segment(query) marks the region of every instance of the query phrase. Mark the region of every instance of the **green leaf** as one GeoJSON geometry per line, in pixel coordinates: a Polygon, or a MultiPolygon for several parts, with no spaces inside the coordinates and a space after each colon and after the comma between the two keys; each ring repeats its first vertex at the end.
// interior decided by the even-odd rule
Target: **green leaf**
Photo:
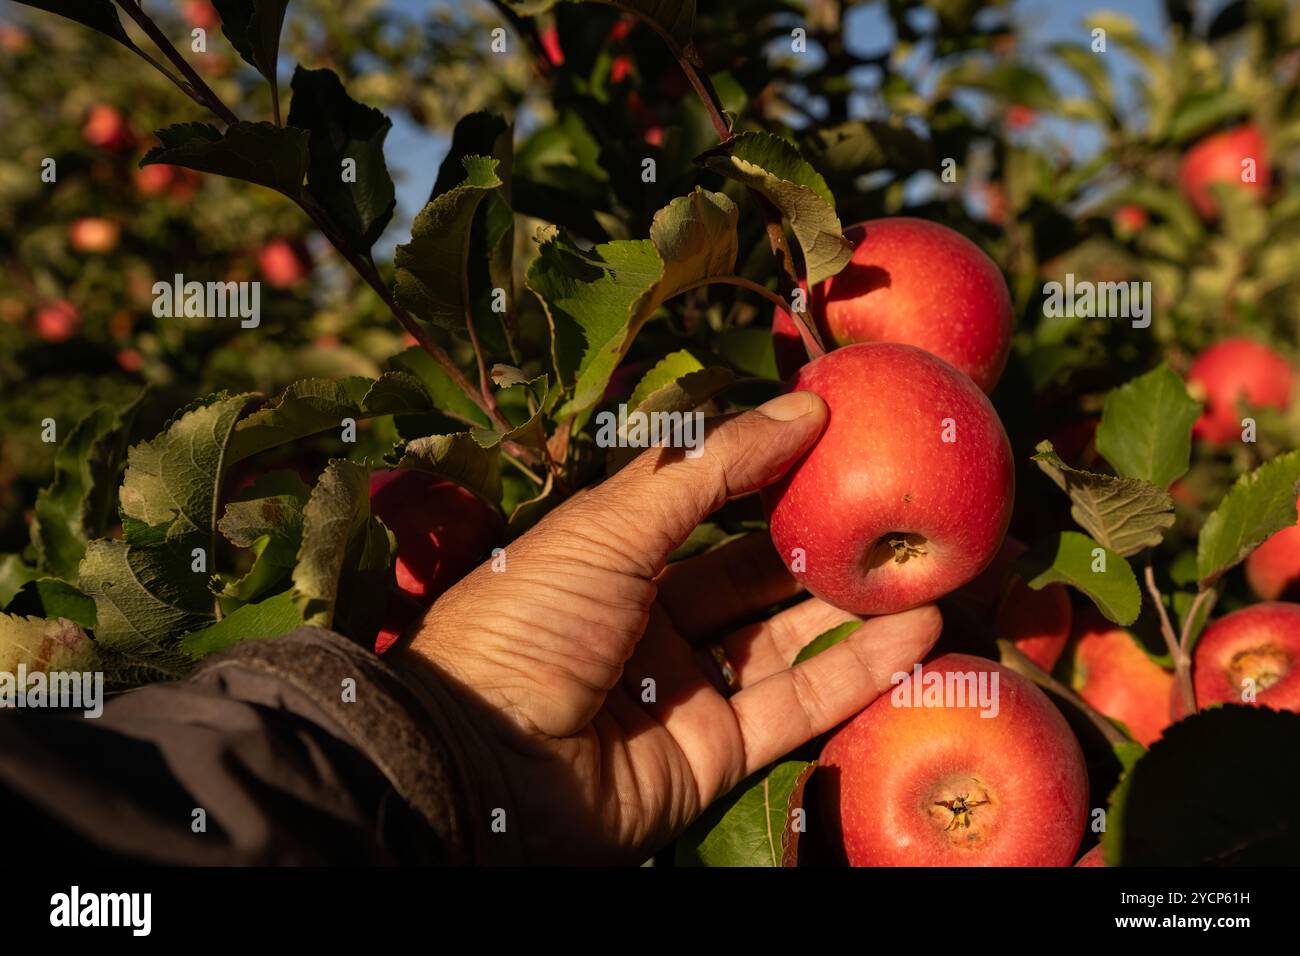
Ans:
{"type": "Polygon", "coordinates": [[[72,621],[58,618],[48,619],[0,613],[0,672],[14,675],[22,665],[30,672],[61,671],[95,671],[101,669],[101,662],[95,644],[80,625],[72,621]]]}
{"type": "Polygon", "coordinates": [[[1192,92],[1178,104],[1170,123],[1169,138],[1175,143],[1181,143],[1196,137],[1223,122],[1249,113],[1250,105],[1238,90],[1223,89],[1215,91],[1202,91],[1192,92]]]}
{"type": "Polygon", "coordinates": [[[202,627],[215,616],[214,601],[207,587],[214,558],[216,511],[234,425],[250,397],[218,394],[202,398],[181,411],[154,439],[131,447],[120,497],[124,539],[90,541],[79,569],[79,588],[96,603],[96,640],[100,645],[153,672],[177,676],[188,670],[188,662],[175,645],[179,634],[202,627]],[[196,571],[196,551],[204,556],[196,571]]]}
{"type": "Polygon", "coordinates": [[[271,448],[328,430],[342,428],[345,417],[358,421],[380,415],[421,413],[433,410],[432,401],[417,377],[407,372],[388,372],[377,380],[356,376],[339,380],[305,379],[294,382],[277,397],[238,423],[230,449],[229,462],[234,463],[271,448]]]}
{"type": "Polygon", "coordinates": [[[528,285],[542,301],[552,328],[555,365],[562,384],[572,383],[573,397],[556,413],[559,419],[586,411],[600,400],[612,374],[645,322],[665,301],[695,284],[731,272],[736,261],[738,208],[726,196],[698,188],[689,195],[675,199],[655,215],[648,240],[619,241],[601,244],[586,253],[551,232],[544,237],[538,257],[528,271],[528,285]]]}
{"type": "Polygon", "coordinates": [[[280,38],[288,0],[212,0],[222,19],[223,33],[243,59],[261,73],[271,85],[274,92],[277,88],[277,69],[280,38]]]}
{"type": "Polygon", "coordinates": [[[222,132],[210,124],[190,123],[171,126],[154,132],[162,145],[151,149],[140,162],[141,167],[153,164],[169,164],[241,180],[271,188],[293,199],[301,198],[303,181],[308,172],[310,134],[306,131],[262,122],[258,123],[240,122],[222,132]]]}
{"type": "Polygon", "coordinates": [[[397,301],[408,311],[420,318],[448,329],[463,330],[471,310],[467,272],[472,224],[480,203],[492,191],[504,185],[497,174],[498,159],[480,156],[470,156],[463,159],[466,176],[459,186],[431,200],[414,220],[410,242],[398,246],[395,253],[396,277],[394,290],[397,301]]]}
{"type": "Polygon", "coordinates": [[[1190,396],[1181,377],[1163,364],[1157,368],[1112,391],[1107,395],[1096,437],[1097,449],[1121,476],[1146,481],[1160,488],[1167,488],[1188,470],[1191,448],[1191,430],[1201,411],[1201,404],[1190,396]]]}
{"type": "Polygon", "coordinates": [[[37,494],[30,537],[41,567],[51,575],[69,580],[75,579],[87,541],[103,535],[115,518],[120,473],[139,403],[139,399],[119,411],[103,405],[78,422],[56,451],[54,480],[37,494]]]}
{"type": "Polygon", "coordinates": [[[1167,492],[1146,481],[1130,478],[1118,478],[1075,469],[1065,464],[1056,454],[1050,441],[1038,443],[1032,460],[1071,498],[1071,514],[1075,521],[1105,547],[1121,555],[1128,556],[1159,543],[1174,519],[1172,498],[1167,492]]]}
{"type": "Polygon", "coordinates": [[[329,69],[307,70],[297,67],[292,81],[293,97],[287,121],[289,126],[310,131],[307,189],[342,232],[352,248],[367,253],[388,224],[395,209],[395,189],[384,159],[383,144],[392,125],[391,120],[378,110],[359,103],[349,97],[337,75],[329,69]],[[355,182],[343,181],[343,161],[355,162],[355,182]]]}
{"type": "Polygon", "coordinates": [[[1137,619],[1141,606],[1141,592],[1133,569],[1124,558],[1105,548],[1103,570],[1093,570],[1098,563],[1093,551],[1101,546],[1088,536],[1072,531],[1064,531],[1039,543],[1016,562],[1023,580],[1034,590],[1040,590],[1050,584],[1060,582],[1074,587],[1087,595],[1109,620],[1126,627],[1137,619]]]}
{"type": "Polygon", "coordinates": [[[792,814],[802,809],[803,786],[815,764],[792,760],[782,762],[745,780],[729,793],[713,803],[677,841],[675,853],[677,866],[778,867],[792,864],[787,850],[796,833],[791,833],[792,814]]]}
{"type": "Polygon", "coordinates": [[[396,467],[420,470],[452,480],[478,495],[489,503],[496,504],[502,500],[499,445],[495,444],[486,447],[469,432],[459,432],[454,434],[422,437],[407,443],[396,467]]]}
{"type": "MultiPolygon", "coordinates": [[[[647,415],[694,412],[736,382],[735,374],[729,369],[717,366],[705,367],[685,349],[667,356],[650,369],[636,387],[628,403],[631,412],[647,415]]],[[[642,448],[625,444],[620,440],[626,436],[626,429],[619,427],[618,434],[620,441],[609,447],[607,454],[607,468],[611,473],[623,467],[641,452],[642,448]]],[[[628,424],[634,421],[629,414],[628,424]]]]}
{"type": "Polygon", "coordinates": [[[259,603],[244,605],[220,621],[200,630],[184,635],[181,639],[181,646],[186,654],[197,660],[214,652],[225,649],[246,640],[276,638],[305,624],[302,614],[292,591],[283,591],[259,603]]]}
{"type": "Polygon", "coordinates": [[[1228,704],[1207,710],[1173,723],[1132,767],[1111,795],[1104,841],[1106,866],[1292,865],[1300,852],[1300,822],[1288,798],[1300,788],[1300,762],[1282,757],[1300,750],[1300,714],[1228,704]]]}
{"type": "Polygon", "coordinates": [[[23,586],[5,609],[10,614],[65,619],[93,631],[97,622],[94,601],[65,580],[46,577],[32,580],[23,586]]]}
{"type": "Polygon", "coordinates": [[[430,397],[433,409],[465,422],[473,423],[481,427],[489,427],[491,423],[487,416],[456,384],[446,370],[423,348],[417,345],[408,348],[391,359],[390,364],[398,370],[406,372],[416,377],[430,397]]]}
{"type": "Polygon", "coordinates": [[[488,156],[498,160],[497,174],[503,185],[488,194],[475,214],[469,237],[467,280],[475,326],[481,347],[489,357],[518,363],[521,358],[514,345],[516,337],[513,255],[514,251],[514,212],[511,205],[514,156],[511,127],[502,117],[485,111],[462,116],[453,130],[451,145],[439,168],[430,201],[455,188],[465,176],[464,159],[474,156],[488,156]],[[498,311],[494,299],[497,288],[505,292],[505,312],[498,311]]]}
{"type": "Polygon", "coordinates": [[[382,616],[386,587],[391,577],[391,560],[394,542],[382,523],[369,512],[369,468],[339,458],[330,462],[313,491],[303,513],[302,539],[292,576],[294,600],[305,624],[333,629],[361,639],[368,627],[372,638],[382,616]]]}
{"type": "Polygon", "coordinates": [[[0,555],[0,609],[4,609],[27,582],[38,579],[42,576],[40,569],[26,564],[21,555],[13,554],[0,555]]]}
{"type": "Polygon", "coordinates": [[[79,589],[94,600],[96,607],[96,643],[133,662],[170,677],[182,677],[189,669],[190,661],[175,648],[175,636],[206,626],[213,618],[212,598],[207,588],[207,576],[190,571],[188,554],[164,548],[133,547],[116,540],[90,541],[80,568],[79,589]]]}
{"type": "Polygon", "coordinates": [[[844,235],[833,197],[824,180],[790,143],[771,134],[752,132],[742,134],[696,157],[698,163],[759,192],[775,205],[789,222],[803,253],[808,283],[815,284],[838,273],[849,263],[853,248],[844,235]]]}
{"type": "Polygon", "coordinates": [[[112,0],[17,0],[25,5],[53,13],[82,24],[108,36],[134,52],[138,49],[122,26],[117,9],[112,0]]]}
{"type": "Polygon", "coordinates": [[[209,565],[213,559],[211,547],[215,533],[216,507],[228,461],[227,452],[236,422],[252,396],[219,394],[202,399],[182,411],[159,435],[128,450],[128,465],[119,496],[126,541],[131,544],[168,543],[181,550],[205,548],[209,565]]]}
{"type": "Polygon", "coordinates": [[[302,512],[311,491],[294,471],[281,471],[264,475],[245,492],[241,500],[228,503],[217,529],[236,547],[252,549],[255,555],[252,567],[241,577],[219,575],[214,589],[228,611],[227,603],[238,605],[258,602],[287,583],[295,563],[302,536],[302,512]]]}
{"type": "Polygon", "coordinates": [[[861,627],[862,621],[852,620],[842,623],[824,632],[815,638],[801,649],[793,660],[792,665],[796,665],[812,658],[844,640],[861,627]]]}
{"type": "Polygon", "coordinates": [[[1267,538],[1279,530],[1297,523],[1297,495],[1300,491],[1300,449],[1280,456],[1238,479],[1202,527],[1197,547],[1197,571],[1201,588],[1205,588],[1238,563],[1267,538]]]}

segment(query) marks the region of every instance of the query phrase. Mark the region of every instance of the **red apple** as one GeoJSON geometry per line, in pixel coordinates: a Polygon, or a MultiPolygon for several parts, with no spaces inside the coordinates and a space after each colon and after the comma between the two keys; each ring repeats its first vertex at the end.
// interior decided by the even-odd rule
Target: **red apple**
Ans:
{"type": "Polygon", "coordinates": [[[1200,354],[1189,369],[1187,379],[1192,392],[1205,400],[1205,409],[1194,428],[1194,433],[1209,444],[1223,446],[1240,439],[1242,428],[1238,402],[1243,399],[1248,406],[1285,410],[1292,394],[1293,371],[1287,360],[1269,347],[1249,338],[1238,337],[1221,340],[1200,354]]]}
{"type": "Polygon", "coordinates": [[[153,164],[143,167],[137,167],[133,174],[134,183],[140,193],[147,196],[158,195],[168,190],[179,167],[162,164],[153,164]]]}
{"type": "Polygon", "coordinates": [[[975,614],[994,619],[994,635],[1006,639],[1042,669],[1051,673],[1069,637],[1072,613],[1068,592],[1063,584],[1053,582],[1038,590],[1031,589],[1014,569],[1013,562],[1028,550],[1028,545],[1008,534],[992,562],[974,579],[960,589],[959,595],[968,602],[975,614]]]}
{"type": "Polygon", "coordinates": [[[562,66],[566,60],[559,41],[558,32],[554,25],[549,25],[541,31],[540,40],[543,51],[551,65],[555,67],[562,66]]]}
{"type": "Polygon", "coordinates": [[[400,593],[388,601],[394,612],[386,624],[398,625],[394,637],[411,618],[396,613],[402,607],[427,608],[445,591],[486,558],[504,536],[504,524],[499,514],[471,492],[456,484],[415,470],[390,470],[373,472],[370,482],[370,509],[393,533],[397,542],[396,583],[400,593]]]}
{"type": "Polygon", "coordinates": [[[1127,234],[1137,233],[1148,224],[1148,215],[1143,207],[1131,204],[1119,206],[1114,212],[1113,219],[1116,228],[1120,231],[1127,234]]]}
{"type": "Polygon", "coordinates": [[[116,357],[117,363],[123,371],[133,374],[141,370],[144,364],[143,356],[135,349],[129,348],[125,348],[118,351],[116,357]]]}
{"type": "Polygon", "coordinates": [[[1267,145],[1259,128],[1253,124],[1245,124],[1236,128],[1206,137],[1185,153],[1179,167],[1179,184],[1183,193],[1203,218],[1214,219],[1219,213],[1218,204],[1210,189],[1212,183],[1231,183],[1243,190],[1263,194],[1267,192],[1271,176],[1267,145]],[[1255,159],[1255,182],[1243,182],[1242,162],[1246,159],[1255,159]]]}
{"type": "Polygon", "coordinates": [[[1072,623],[1072,609],[1068,593],[1064,585],[1057,583],[1049,584],[1039,590],[1032,589],[1017,575],[1013,574],[1006,593],[998,609],[996,617],[997,636],[1010,641],[1017,649],[1046,672],[1051,673],[1068,640],[1072,623]]]}
{"type": "Polygon", "coordinates": [[[1231,613],[1209,625],[1202,634],[1193,652],[1193,677],[1197,704],[1200,709],[1215,703],[1239,703],[1300,712],[1300,604],[1277,602],[1254,605],[1231,613]],[[1244,699],[1243,694],[1251,690],[1253,699],[1244,699]]]}
{"type": "Polygon", "coordinates": [[[1074,865],[1077,867],[1105,867],[1102,844],[1098,843],[1080,858],[1074,865]]]}
{"type": "Polygon", "coordinates": [[[81,328],[81,319],[75,307],[66,300],[57,300],[38,309],[34,317],[35,330],[38,337],[49,343],[59,343],[71,339],[81,328]]]}
{"type": "Polygon", "coordinates": [[[1245,563],[1245,574],[1249,585],[1256,596],[1265,601],[1300,597],[1300,524],[1281,530],[1269,537],[1248,556],[1245,563]]]}
{"type": "Polygon", "coordinates": [[[1081,748],[1064,719],[1043,692],[1027,679],[987,659],[949,653],[923,665],[919,682],[915,672],[836,731],[822,752],[818,775],[824,809],[833,830],[840,838],[848,864],[855,866],[1067,866],[1072,862],[1083,834],[1087,810],[1088,780],[1081,748]],[[934,697],[916,693],[935,690],[930,682],[941,681],[934,697]]]}
{"type": "Polygon", "coordinates": [[[273,239],[263,245],[258,254],[259,267],[264,279],[274,288],[289,288],[303,280],[310,269],[310,260],[306,250],[299,242],[282,239],[273,239]]]}
{"type": "Polygon", "coordinates": [[[631,75],[633,66],[631,58],[626,55],[617,55],[612,62],[610,72],[610,82],[613,84],[618,84],[624,81],[631,75]]]}
{"type": "Polygon", "coordinates": [[[1122,722],[1139,742],[1147,747],[1158,738],[1171,721],[1169,703],[1173,690],[1174,676],[1152,660],[1127,631],[1107,620],[1094,609],[1090,608],[1076,615],[1076,624],[1070,647],[1071,661],[1071,685],[1088,704],[1106,716],[1122,722]]]}
{"type": "Polygon", "coordinates": [[[91,108],[82,129],[83,140],[92,146],[115,151],[128,147],[134,139],[127,123],[119,111],[110,105],[98,104],[91,108]]]}
{"type": "Polygon", "coordinates": [[[971,380],[935,356],[912,346],[892,343],[865,343],[838,348],[801,369],[791,388],[816,392],[830,407],[829,425],[816,444],[774,485],[763,491],[773,543],[796,577],[814,594],[840,608],[858,614],[893,613],[934,600],[973,579],[996,555],[1010,520],[1015,485],[1009,441],[989,400],[971,380]]]}
{"type": "MultiPolygon", "coordinates": [[[[851,263],[841,272],[814,288],[807,305],[827,347],[875,341],[904,343],[928,350],[970,376],[985,392],[992,391],[1005,365],[1010,349],[1012,309],[1008,288],[996,264],[975,244],[958,233],[939,224],[915,218],[899,217],[866,221],[846,229],[845,236],[855,245],[851,263]]],[[[803,361],[805,353],[792,318],[782,310],[775,311],[773,329],[781,374],[788,376],[803,361]]]]}
{"type": "Polygon", "coordinates": [[[185,0],[182,6],[182,13],[186,20],[194,27],[198,27],[210,31],[218,27],[220,22],[217,12],[209,0],[185,0]]]}
{"type": "Polygon", "coordinates": [[[1029,107],[1021,104],[1013,104],[1006,110],[1006,126],[1012,130],[1021,130],[1033,125],[1037,118],[1036,111],[1029,107]]]}
{"type": "Polygon", "coordinates": [[[119,225],[113,220],[96,217],[84,217],[74,221],[69,228],[69,242],[76,251],[94,253],[106,253],[112,251],[117,245],[120,233],[119,225]]]}

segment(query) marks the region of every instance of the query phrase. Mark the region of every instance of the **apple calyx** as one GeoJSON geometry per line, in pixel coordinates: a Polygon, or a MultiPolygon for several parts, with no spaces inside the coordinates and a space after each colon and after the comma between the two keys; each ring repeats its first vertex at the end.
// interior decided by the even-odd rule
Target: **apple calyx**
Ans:
{"type": "Polygon", "coordinates": [[[1241,651],[1233,655],[1227,667],[1227,672],[1233,686],[1241,688],[1248,683],[1259,691],[1267,690],[1283,678],[1289,669],[1290,661],[1285,651],[1275,645],[1268,644],[1241,651]]]}
{"type": "Polygon", "coordinates": [[[939,786],[931,796],[928,814],[935,827],[955,845],[972,848],[982,845],[989,834],[996,814],[996,805],[987,788],[974,775],[939,786]]]}
{"type": "Polygon", "coordinates": [[[920,535],[901,533],[891,533],[884,536],[883,541],[892,551],[892,560],[898,564],[904,563],[910,558],[920,557],[927,554],[925,539],[920,535]]]}

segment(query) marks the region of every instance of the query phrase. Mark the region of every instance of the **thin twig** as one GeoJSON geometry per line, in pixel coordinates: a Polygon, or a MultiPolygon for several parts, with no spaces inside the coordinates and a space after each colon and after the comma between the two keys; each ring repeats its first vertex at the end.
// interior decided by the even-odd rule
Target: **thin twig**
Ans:
{"type": "Polygon", "coordinates": [[[1163,602],[1163,596],[1156,583],[1150,554],[1148,554],[1145,567],[1144,576],[1146,588],[1157,610],[1162,634],[1165,640],[1171,659],[1176,664],[1181,653],[1178,638],[1163,602]]]}
{"type": "Polygon", "coordinates": [[[206,83],[183,56],[176,49],[166,36],[140,6],[138,0],[115,0],[118,4],[173,64],[197,94],[196,101],[212,110],[226,125],[234,125],[240,121],[234,113],[206,83]]]}

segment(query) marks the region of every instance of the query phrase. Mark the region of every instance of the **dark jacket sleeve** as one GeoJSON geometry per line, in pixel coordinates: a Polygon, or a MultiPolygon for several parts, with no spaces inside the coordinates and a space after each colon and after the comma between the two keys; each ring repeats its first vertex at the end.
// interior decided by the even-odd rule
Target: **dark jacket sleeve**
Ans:
{"type": "Polygon", "coordinates": [[[326,630],[303,628],[275,640],[247,642],[211,658],[185,681],[147,686],[111,698],[98,719],[54,711],[18,710],[0,712],[0,813],[9,841],[16,839],[45,855],[53,849],[87,862],[189,864],[465,863],[473,859],[472,837],[466,823],[466,762],[455,754],[454,728],[426,686],[408,683],[373,654],[326,630]]]}

